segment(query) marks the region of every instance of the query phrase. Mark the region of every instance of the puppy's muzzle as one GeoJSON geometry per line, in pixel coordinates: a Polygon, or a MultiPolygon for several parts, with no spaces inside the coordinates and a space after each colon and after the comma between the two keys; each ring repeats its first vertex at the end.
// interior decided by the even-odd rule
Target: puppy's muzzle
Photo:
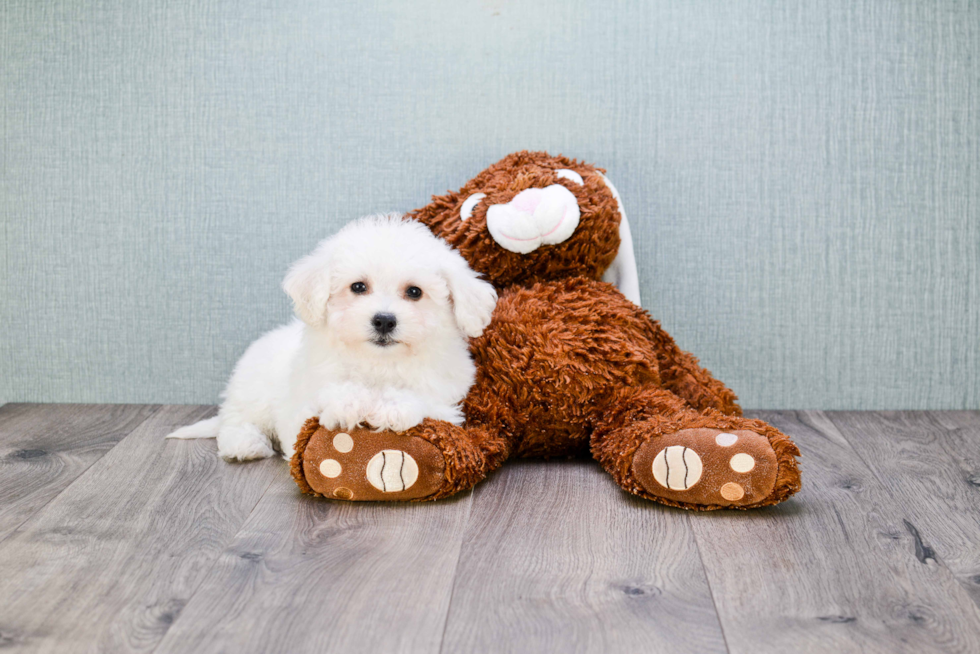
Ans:
{"type": "Polygon", "coordinates": [[[382,339],[388,339],[397,326],[397,320],[395,315],[391,313],[376,313],[372,318],[371,323],[377,335],[382,339]]]}

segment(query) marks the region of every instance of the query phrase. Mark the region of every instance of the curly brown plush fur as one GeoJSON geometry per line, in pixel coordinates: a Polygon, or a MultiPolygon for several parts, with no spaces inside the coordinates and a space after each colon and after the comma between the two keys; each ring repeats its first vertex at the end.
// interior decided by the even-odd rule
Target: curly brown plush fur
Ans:
{"type": "Polygon", "coordinates": [[[590,434],[600,416],[611,408],[613,396],[625,388],[653,387],[667,390],[682,403],[698,409],[714,408],[729,415],[741,415],[733,393],[700,367],[694,357],[679,350],[658,324],[611,285],[579,277],[504,291],[498,303],[491,325],[470,345],[478,370],[476,381],[463,405],[469,423],[495,426],[511,443],[516,456],[569,456],[588,452],[590,434]]]}
{"type": "MultiPolygon", "coordinates": [[[[620,243],[618,203],[596,168],[572,159],[522,151],[497,162],[458,190],[434,198],[430,204],[410,214],[458,249],[473,268],[487,275],[501,294],[490,326],[470,346],[479,372],[464,404],[467,426],[458,427],[430,420],[410,431],[436,446],[446,461],[438,492],[422,499],[437,499],[472,486],[510,457],[568,457],[590,453],[624,490],[652,500],[689,509],[753,508],[783,501],[799,489],[798,449],[787,436],[764,422],[742,418],[735,394],[683,351],[648,313],[625,298],[614,286],[598,281],[615,256],[620,243]],[[488,235],[486,216],[489,205],[508,202],[524,189],[561,183],[577,197],[581,218],[577,229],[566,241],[520,254],[503,249],[488,235]],[[460,220],[461,204],[474,193],[486,194],[467,221],[460,220]],[[557,169],[573,170],[583,177],[583,186],[557,176],[557,169]]],[[[294,457],[293,471],[301,488],[312,493],[299,465],[294,457]]],[[[297,445],[301,459],[312,423],[308,423],[297,445]]]]}

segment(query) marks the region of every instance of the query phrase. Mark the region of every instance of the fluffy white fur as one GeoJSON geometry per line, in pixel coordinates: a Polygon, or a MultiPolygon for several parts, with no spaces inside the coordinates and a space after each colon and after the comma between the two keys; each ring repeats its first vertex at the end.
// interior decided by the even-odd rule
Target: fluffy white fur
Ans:
{"type": "Polygon", "coordinates": [[[497,297],[492,285],[479,279],[462,257],[420,223],[392,214],[359,218],[319,244],[316,250],[293,265],[282,285],[292,299],[298,319],[255,340],[238,362],[223,395],[224,401],[217,416],[175,431],[168,438],[217,438],[219,454],[227,460],[246,460],[272,456],[276,442],[284,458],[292,457],[296,437],[306,419],[315,415],[329,428],[351,429],[359,423],[402,432],[429,417],[460,423],[463,419],[459,405],[473,383],[475,369],[468,352],[467,337],[478,337],[489,322],[497,297]],[[398,323],[386,339],[371,322],[379,314],[391,314],[398,323]],[[414,286],[423,291],[420,299],[410,298],[407,289],[414,286]],[[351,287],[361,281],[367,292],[357,293],[351,287]]]}

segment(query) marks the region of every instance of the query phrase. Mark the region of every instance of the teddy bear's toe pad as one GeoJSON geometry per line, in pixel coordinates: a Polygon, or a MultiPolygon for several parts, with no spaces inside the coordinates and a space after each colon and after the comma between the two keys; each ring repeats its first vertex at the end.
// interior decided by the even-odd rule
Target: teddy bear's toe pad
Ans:
{"type": "Polygon", "coordinates": [[[385,501],[419,499],[433,494],[444,484],[445,459],[436,447],[422,438],[389,432],[376,432],[365,429],[342,431],[320,428],[310,439],[303,454],[303,473],[309,486],[318,493],[328,498],[367,501],[381,500],[385,501]]]}
{"type": "Polygon", "coordinates": [[[717,429],[699,428],[684,430],[652,439],[640,447],[634,456],[632,468],[634,477],[646,491],[653,495],[688,504],[701,505],[745,506],[761,501],[774,490],[777,468],[776,455],[765,436],[746,430],[725,431],[717,429]]]}

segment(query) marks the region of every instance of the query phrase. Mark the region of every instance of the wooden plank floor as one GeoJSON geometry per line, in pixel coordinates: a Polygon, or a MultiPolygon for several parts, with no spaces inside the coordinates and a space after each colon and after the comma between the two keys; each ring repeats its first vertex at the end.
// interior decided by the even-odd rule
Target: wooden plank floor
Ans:
{"type": "Polygon", "coordinates": [[[281,460],[232,465],[216,458],[214,441],[164,441],[167,431],[213,413],[213,407],[157,406],[8,405],[0,408],[0,649],[16,652],[664,652],[884,652],[980,652],[980,412],[755,412],[794,437],[803,452],[804,490],[790,501],[761,511],[696,514],[660,506],[626,495],[592,462],[512,462],[473,491],[438,503],[398,505],[333,503],[300,495],[281,460]]]}

